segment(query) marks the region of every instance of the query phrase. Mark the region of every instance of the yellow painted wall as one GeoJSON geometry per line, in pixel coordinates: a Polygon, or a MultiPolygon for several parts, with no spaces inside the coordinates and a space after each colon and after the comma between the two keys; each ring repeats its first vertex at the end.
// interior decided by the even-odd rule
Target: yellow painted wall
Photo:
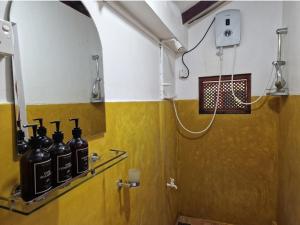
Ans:
{"type": "MultiPolygon", "coordinates": [[[[286,98],[265,98],[263,104],[255,105],[251,115],[217,115],[215,123],[208,133],[199,138],[189,136],[181,130],[180,135],[176,130],[176,123],[170,102],[147,102],[105,103],[106,132],[104,136],[90,140],[90,151],[101,153],[113,147],[129,151],[129,158],[97,177],[29,216],[23,216],[0,209],[0,225],[28,224],[51,225],[85,225],[89,224],[104,225],[147,225],[154,224],[173,225],[178,214],[217,220],[242,225],[267,225],[277,218],[280,225],[297,225],[300,218],[300,200],[298,192],[300,188],[299,147],[299,127],[300,97],[290,96],[286,98]],[[120,193],[116,190],[115,182],[119,177],[126,178],[128,168],[142,168],[142,185],[139,189],[125,190],[120,193]],[[169,177],[178,178],[179,192],[166,189],[165,184],[169,177]],[[277,194],[279,205],[276,216],[277,194]],[[279,165],[279,193],[278,189],[278,163],[279,165]]],[[[5,104],[0,106],[0,157],[3,163],[0,164],[0,194],[8,194],[12,185],[18,182],[18,162],[13,162],[14,126],[13,105],[5,104]]],[[[198,100],[177,101],[180,116],[188,128],[195,130],[205,127],[211,115],[198,115],[198,100]]]]}
{"type": "Polygon", "coordinates": [[[29,105],[26,107],[28,123],[37,123],[32,119],[37,118],[44,118],[44,124],[48,129],[48,134],[50,137],[54,130],[54,125],[50,125],[49,122],[56,120],[61,120],[61,129],[65,131],[65,137],[69,139],[72,135],[71,131],[74,126],[74,122],[69,122],[69,118],[80,118],[79,125],[84,131],[84,134],[89,137],[100,134],[105,132],[105,108],[103,103],[93,103],[95,104],[87,103],[81,103],[79,104],[74,103],[70,104],[57,104],[35,105],[29,105]]]}
{"type": "MultiPolygon", "coordinates": [[[[175,123],[169,102],[138,102],[128,103],[105,103],[106,117],[106,132],[104,136],[90,141],[90,151],[101,153],[111,148],[128,150],[129,158],[102,174],[84,184],[29,216],[20,215],[0,209],[0,225],[91,225],[151,225],[155,224],[174,225],[177,215],[177,202],[175,192],[168,190],[165,185],[168,177],[176,177],[176,136],[175,123]],[[116,179],[121,178],[126,178],[128,168],[141,168],[141,188],[126,190],[119,193],[116,188],[116,179]]],[[[13,109],[12,105],[0,105],[0,157],[2,162],[0,166],[0,194],[7,193],[12,185],[18,181],[18,163],[12,160],[13,133],[14,122],[13,109]]]]}
{"type": "Polygon", "coordinates": [[[280,126],[280,133],[279,164],[279,190],[278,199],[279,203],[278,212],[278,225],[296,225],[300,224],[300,96],[289,96],[281,99],[280,126]]]}
{"type": "MultiPolygon", "coordinates": [[[[276,220],[277,192],[278,176],[277,172],[278,162],[277,156],[278,152],[279,122],[279,98],[266,98],[263,103],[252,107],[252,113],[247,115],[218,115],[212,128],[204,135],[199,138],[189,136],[183,132],[179,135],[179,162],[178,166],[180,194],[179,199],[179,212],[183,215],[215,220],[242,225],[269,225],[276,220]]],[[[192,130],[198,130],[206,127],[212,115],[198,115],[198,100],[186,100],[177,102],[180,116],[185,125],[192,130]]]]}

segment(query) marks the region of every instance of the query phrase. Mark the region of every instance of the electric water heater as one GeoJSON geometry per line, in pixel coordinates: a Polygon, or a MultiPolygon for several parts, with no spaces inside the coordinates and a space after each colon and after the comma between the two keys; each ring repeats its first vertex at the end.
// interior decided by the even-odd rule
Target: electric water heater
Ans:
{"type": "Polygon", "coordinates": [[[241,26],[240,19],[240,10],[234,9],[228,9],[230,10],[225,10],[220,12],[216,14],[215,19],[215,27],[216,43],[216,47],[222,47],[236,45],[240,43],[240,24],[241,26]]]}

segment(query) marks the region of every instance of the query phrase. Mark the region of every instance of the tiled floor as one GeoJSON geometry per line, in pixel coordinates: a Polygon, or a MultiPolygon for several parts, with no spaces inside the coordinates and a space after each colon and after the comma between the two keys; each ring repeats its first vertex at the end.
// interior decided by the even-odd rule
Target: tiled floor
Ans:
{"type": "Polygon", "coordinates": [[[218,222],[209,220],[205,220],[196,218],[181,216],[178,219],[178,221],[176,225],[232,225],[234,224],[230,224],[218,222]]]}

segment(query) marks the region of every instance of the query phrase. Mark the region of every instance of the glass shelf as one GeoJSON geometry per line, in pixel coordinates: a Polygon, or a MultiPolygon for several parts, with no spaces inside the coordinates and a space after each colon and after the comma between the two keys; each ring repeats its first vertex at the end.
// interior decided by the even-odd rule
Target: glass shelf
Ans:
{"type": "Polygon", "coordinates": [[[90,156],[90,169],[86,173],[79,176],[71,179],[68,183],[63,184],[51,190],[43,195],[38,197],[30,202],[24,202],[20,195],[20,191],[18,188],[14,188],[11,195],[6,197],[0,196],[0,208],[8,210],[24,215],[28,215],[34,212],[60,197],[89,180],[108,169],[117,164],[123,160],[128,157],[127,152],[120,150],[109,150],[109,151],[99,156],[94,153],[90,156]]]}

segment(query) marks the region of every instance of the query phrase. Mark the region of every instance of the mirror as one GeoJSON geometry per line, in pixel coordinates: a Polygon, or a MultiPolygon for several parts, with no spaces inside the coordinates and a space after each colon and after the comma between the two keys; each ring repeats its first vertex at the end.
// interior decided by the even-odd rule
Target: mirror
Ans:
{"type": "MultiPolygon", "coordinates": [[[[44,118],[44,124],[48,129],[48,137],[52,135],[54,128],[49,122],[53,120],[62,120],[62,129],[66,136],[65,141],[71,137],[72,123],[67,120],[72,117],[78,118],[85,137],[91,137],[105,131],[104,92],[102,57],[102,48],[97,29],[87,10],[81,2],[35,1],[30,2],[24,1],[16,1],[11,3],[10,16],[10,21],[14,23],[13,28],[14,35],[15,53],[13,60],[13,72],[15,93],[16,115],[16,121],[21,120],[21,125],[32,123],[34,118],[44,118]]],[[[27,136],[27,131],[22,128],[27,136]]]]}

